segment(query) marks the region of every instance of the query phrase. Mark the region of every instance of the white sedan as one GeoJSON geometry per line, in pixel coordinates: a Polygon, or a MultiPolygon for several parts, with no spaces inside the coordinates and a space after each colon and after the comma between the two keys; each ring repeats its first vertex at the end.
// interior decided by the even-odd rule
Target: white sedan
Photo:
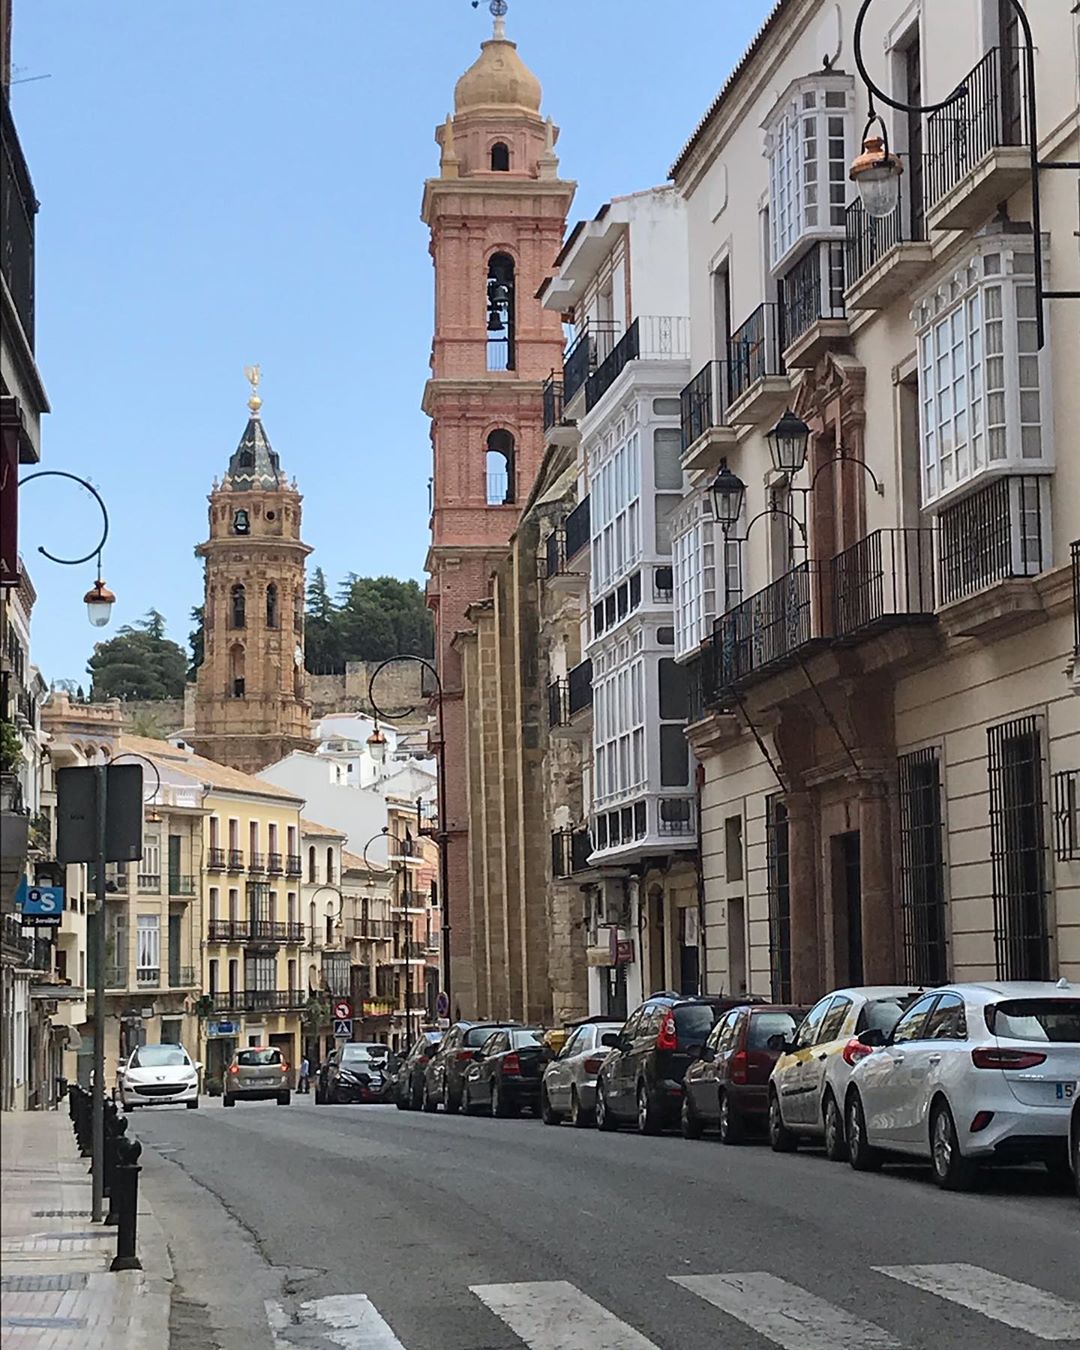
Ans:
{"type": "Polygon", "coordinates": [[[183,1102],[189,1110],[198,1108],[198,1071],[201,1065],[191,1060],[184,1048],[177,1044],[157,1044],[138,1047],[118,1071],[118,1087],[120,1099],[126,1110],[149,1105],[183,1102]]]}
{"type": "Polygon", "coordinates": [[[846,1134],[851,1164],[857,1171],[880,1167],[885,1152],[930,1159],[937,1184],[949,1190],[971,1186],[980,1163],[1043,1161],[1052,1174],[1064,1180],[1069,1176],[1067,1149],[1070,1113],[1080,1087],[1080,986],[1060,982],[1002,982],[948,985],[923,996],[908,1009],[888,1038],[867,1031],[858,1039],[876,1048],[852,1069],[845,1099],[846,1134]]]}

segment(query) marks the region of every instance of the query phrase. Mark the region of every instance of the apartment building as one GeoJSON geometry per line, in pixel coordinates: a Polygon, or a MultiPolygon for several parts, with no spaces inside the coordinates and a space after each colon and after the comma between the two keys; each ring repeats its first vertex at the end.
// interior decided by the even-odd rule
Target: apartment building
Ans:
{"type": "MultiPolygon", "coordinates": [[[[875,80],[900,103],[934,102],[963,86],[959,101],[926,117],[878,107],[903,168],[896,209],[871,217],[848,175],[869,110],[852,49],[857,0],[780,0],[675,161],[671,174],[688,213],[691,377],[682,393],[683,501],[673,518],[674,654],[689,670],[694,711],[688,738],[701,763],[705,970],[708,987],[807,1001],[836,983],[1080,976],[1080,705],[1076,693],[1080,466],[1066,448],[1080,400],[1076,301],[1048,300],[1040,345],[1029,143],[1035,129],[1022,31],[1011,3],[880,0],[867,15],[862,51],[875,80]]],[[[1078,160],[1077,14],[1066,5],[1030,5],[1041,160],[1078,160]]],[[[1057,290],[1080,290],[1075,171],[1040,174],[1042,281],[1057,290]]]]}

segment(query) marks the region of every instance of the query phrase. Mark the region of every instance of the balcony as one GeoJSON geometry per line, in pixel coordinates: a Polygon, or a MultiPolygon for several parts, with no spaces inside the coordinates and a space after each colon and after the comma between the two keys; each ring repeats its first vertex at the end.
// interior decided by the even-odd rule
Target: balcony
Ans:
{"type": "Polygon", "coordinates": [[[282,875],[284,870],[283,863],[283,857],[282,853],[272,852],[268,854],[267,863],[267,871],[269,875],[282,875]]]}
{"type": "Polygon", "coordinates": [[[543,424],[545,432],[549,431],[562,420],[563,408],[563,382],[553,374],[544,383],[542,392],[543,408],[543,424]]]}
{"type": "Polygon", "coordinates": [[[928,269],[932,258],[932,246],[926,241],[911,239],[903,222],[905,211],[900,201],[892,214],[884,218],[875,218],[866,213],[860,200],[856,199],[845,211],[844,278],[845,289],[844,298],[848,310],[875,310],[884,308],[907,293],[928,269]]]}
{"type": "Polygon", "coordinates": [[[137,876],[137,890],[139,894],[157,895],[161,894],[161,875],[156,873],[140,872],[137,876]]]}
{"type": "Polygon", "coordinates": [[[790,385],[781,350],[781,327],[777,305],[765,302],[755,310],[728,339],[728,365],[731,401],[727,410],[727,421],[733,426],[771,424],[786,405],[790,397],[790,385]]]}
{"type": "Polygon", "coordinates": [[[252,852],[249,859],[248,870],[249,875],[263,875],[266,871],[266,856],[258,852],[252,852]]]}
{"type": "Polygon", "coordinates": [[[374,997],[376,998],[364,998],[360,1004],[360,1016],[367,1018],[384,1018],[392,1016],[396,1009],[396,1001],[388,998],[374,997]]]}
{"type": "Polygon", "coordinates": [[[729,369],[726,361],[708,361],[680,393],[681,412],[682,464],[687,471],[710,471],[718,468],[720,461],[735,444],[737,439],[734,427],[727,424],[727,408],[730,401],[729,369]]]}
{"type": "Polygon", "coordinates": [[[782,333],[783,361],[786,369],[813,368],[827,351],[840,349],[847,345],[849,331],[844,304],[844,245],[839,241],[820,241],[797,261],[780,282],[780,325],[782,333]]]}
{"type": "Polygon", "coordinates": [[[658,833],[662,836],[676,836],[683,838],[697,835],[696,813],[696,797],[683,795],[674,797],[662,797],[658,800],[657,811],[658,833]]]}
{"type": "Polygon", "coordinates": [[[191,988],[196,986],[199,982],[196,977],[196,970],[194,966],[170,966],[168,979],[169,987],[174,988],[191,988]]]}
{"type": "Polygon", "coordinates": [[[1048,565],[1050,507],[1048,478],[1033,475],[1001,476],[938,514],[938,587],[942,621],[950,635],[977,636],[1025,625],[1043,606],[1030,581],[1048,565]]]}
{"type": "Polygon", "coordinates": [[[715,622],[712,642],[714,655],[714,700],[724,701],[724,694],[755,675],[790,663],[810,647],[817,626],[812,620],[812,601],[816,603],[815,568],[807,560],[720,616],[715,622]]]}
{"type": "Polygon", "coordinates": [[[561,829],[551,833],[552,856],[552,876],[557,879],[564,879],[589,869],[588,859],[593,849],[588,829],[561,829]]]}
{"type": "Polygon", "coordinates": [[[587,494],[569,514],[564,522],[565,544],[565,555],[567,563],[572,562],[590,543],[591,536],[590,517],[590,499],[587,494]]]}
{"type": "Polygon", "coordinates": [[[218,872],[225,870],[225,863],[226,859],[225,850],[219,847],[213,846],[208,849],[207,870],[218,872]]]}
{"type": "Polygon", "coordinates": [[[586,321],[564,356],[563,371],[563,402],[564,412],[568,410],[589,377],[607,358],[620,336],[620,326],[611,321],[586,321]]]}
{"type": "Polygon", "coordinates": [[[298,989],[286,990],[255,990],[216,992],[210,995],[215,1013],[235,1012],[248,1013],[300,1010],[306,1007],[308,999],[306,991],[298,989]]]}
{"type": "Polygon", "coordinates": [[[548,687],[549,728],[553,731],[561,730],[576,736],[588,735],[592,720],[578,715],[591,708],[593,700],[592,673],[592,661],[587,659],[573,668],[567,675],[551,682],[548,687]]]}
{"type": "Polygon", "coordinates": [[[242,850],[230,848],[228,852],[227,865],[227,870],[232,873],[244,871],[244,855],[242,850]]]}
{"type": "Polygon", "coordinates": [[[697,834],[696,798],[686,790],[676,795],[655,795],[639,796],[636,800],[613,803],[595,811],[592,826],[592,866],[624,863],[632,857],[681,849],[696,842],[697,834]]]}
{"type": "Polygon", "coordinates": [[[20,915],[6,912],[2,917],[2,947],[4,955],[11,958],[16,965],[26,968],[41,970],[47,969],[50,958],[51,943],[45,939],[40,941],[33,935],[24,935],[20,915]]]}
{"type": "Polygon", "coordinates": [[[392,939],[395,926],[392,921],[379,919],[359,919],[353,918],[351,922],[351,935],[354,939],[386,941],[392,939]]]}
{"type": "Polygon", "coordinates": [[[223,919],[209,919],[207,929],[207,942],[212,943],[240,943],[246,938],[248,926],[246,921],[223,919]]]}
{"type": "Polygon", "coordinates": [[[1026,67],[1022,54],[992,47],[960,84],[966,92],[960,100],[927,116],[925,134],[925,172],[927,225],[932,229],[970,229],[982,224],[998,205],[1030,181],[1029,131],[1027,109],[1026,67]]]}
{"type": "Polygon", "coordinates": [[[932,531],[921,528],[895,528],[875,531],[829,561],[827,577],[828,594],[824,599],[829,616],[828,633],[837,643],[869,635],[872,631],[907,623],[926,623],[935,620],[935,605],[932,531]]]}
{"type": "Polygon", "coordinates": [[[588,378],[585,389],[586,411],[591,411],[600,401],[631,360],[660,361],[685,360],[689,358],[689,320],[683,317],[661,316],[638,316],[593,373],[588,378]]]}
{"type": "Polygon", "coordinates": [[[5,95],[0,101],[0,142],[2,146],[2,184],[0,188],[0,237],[4,241],[0,252],[0,266],[30,351],[34,350],[35,286],[35,217],[38,207],[29,173],[5,95]]]}
{"type": "Polygon", "coordinates": [[[286,857],[286,875],[290,877],[296,877],[298,878],[302,876],[302,865],[300,855],[289,853],[286,857]]]}
{"type": "Polygon", "coordinates": [[[195,894],[195,879],[193,875],[177,874],[170,874],[168,881],[168,893],[170,897],[185,898],[192,898],[195,894]]]}
{"type": "Polygon", "coordinates": [[[293,945],[303,943],[304,929],[301,923],[293,921],[284,922],[267,919],[210,919],[207,928],[207,942],[212,943],[231,943],[235,944],[250,943],[282,943],[293,945]]]}
{"type": "Polygon", "coordinates": [[[140,988],[153,988],[160,987],[161,981],[161,971],[159,967],[146,967],[136,968],[136,985],[140,988]]]}

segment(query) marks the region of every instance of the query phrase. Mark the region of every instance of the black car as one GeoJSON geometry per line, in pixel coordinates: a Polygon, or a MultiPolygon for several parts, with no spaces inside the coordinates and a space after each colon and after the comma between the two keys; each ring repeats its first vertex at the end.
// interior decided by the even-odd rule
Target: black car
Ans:
{"type": "Polygon", "coordinates": [[[443,1033],[437,1030],[424,1032],[413,1044],[398,1070],[394,1087],[394,1101],[399,1110],[419,1110],[422,1104],[424,1076],[428,1064],[439,1048],[443,1033]]]}
{"type": "Polygon", "coordinates": [[[596,1120],[599,1130],[613,1130],[623,1123],[636,1122],[639,1133],[655,1134],[680,1120],[684,1076],[689,1065],[698,1057],[711,1030],[722,1014],[735,1007],[766,1001],[756,996],[723,997],[687,996],[666,992],[651,996],[633,1012],[620,1033],[617,1043],[600,1069],[597,1084],[596,1120]]]}
{"type": "Polygon", "coordinates": [[[337,1047],[321,1065],[315,1080],[315,1104],[378,1103],[390,1101],[394,1058],[388,1047],[380,1043],[347,1042],[337,1047]]]}
{"type": "Polygon", "coordinates": [[[454,1024],[446,1031],[438,1051],[429,1061],[424,1073],[421,1105],[424,1112],[436,1112],[440,1103],[448,1113],[455,1113],[461,1109],[465,1071],[473,1061],[475,1053],[492,1032],[509,1024],[502,1022],[475,1022],[461,1021],[454,1024]]]}
{"type": "Polygon", "coordinates": [[[538,1111],[540,1083],[545,1061],[542,1028],[514,1027],[501,1029],[492,1033],[475,1053],[473,1063],[467,1066],[464,1078],[462,1105],[467,1114],[486,1112],[496,1118],[518,1115],[521,1108],[528,1105],[535,1115],[538,1111]]]}

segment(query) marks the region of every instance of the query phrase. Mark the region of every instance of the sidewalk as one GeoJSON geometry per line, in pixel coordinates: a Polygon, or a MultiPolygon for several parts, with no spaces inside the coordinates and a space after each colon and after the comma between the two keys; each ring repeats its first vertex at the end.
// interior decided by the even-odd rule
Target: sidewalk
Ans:
{"type": "Polygon", "coordinates": [[[86,1161],[78,1156],[65,1103],[59,1111],[7,1112],[0,1115],[0,1331],[6,1350],[116,1350],[168,1350],[172,1270],[164,1235],[140,1189],[137,1250],[144,1270],[112,1274],[107,1270],[115,1251],[115,1228],[90,1223],[91,1187],[86,1161]]]}

